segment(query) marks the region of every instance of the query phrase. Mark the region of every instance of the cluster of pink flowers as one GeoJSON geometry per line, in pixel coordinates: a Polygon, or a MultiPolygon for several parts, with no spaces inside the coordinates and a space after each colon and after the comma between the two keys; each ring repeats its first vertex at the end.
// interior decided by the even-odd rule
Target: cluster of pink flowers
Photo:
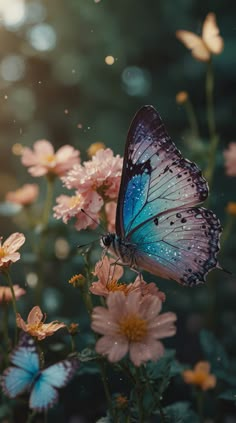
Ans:
{"type": "Polygon", "coordinates": [[[84,162],[83,165],[79,164],[74,166],[62,179],[66,188],[75,190],[73,196],[60,195],[57,199],[57,204],[54,208],[54,217],[63,220],[66,224],[70,218],[76,218],[75,226],[78,230],[96,226],[95,222],[99,222],[100,218],[99,213],[105,204],[105,211],[110,229],[114,227],[115,201],[118,197],[123,161],[118,154],[116,157],[110,149],[99,149],[91,160],[84,162]],[[85,209],[87,215],[80,210],[85,209]]]}

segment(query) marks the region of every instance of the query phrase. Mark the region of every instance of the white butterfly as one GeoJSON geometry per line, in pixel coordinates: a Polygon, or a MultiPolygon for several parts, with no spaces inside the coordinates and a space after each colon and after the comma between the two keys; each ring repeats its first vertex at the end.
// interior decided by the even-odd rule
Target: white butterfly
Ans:
{"type": "Polygon", "coordinates": [[[209,61],[212,54],[219,54],[222,52],[224,45],[223,38],[219,34],[219,29],[216,22],[216,18],[214,13],[209,13],[206,17],[203,24],[202,33],[202,37],[192,32],[183,30],[179,30],[176,32],[176,36],[187,48],[191,50],[192,56],[198,60],[203,61],[209,61]]]}

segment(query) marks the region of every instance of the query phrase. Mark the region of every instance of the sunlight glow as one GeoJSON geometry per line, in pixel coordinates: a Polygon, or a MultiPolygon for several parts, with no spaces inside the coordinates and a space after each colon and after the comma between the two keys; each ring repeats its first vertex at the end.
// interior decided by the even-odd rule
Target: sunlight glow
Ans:
{"type": "Polygon", "coordinates": [[[26,10],[25,4],[24,0],[0,0],[0,17],[3,22],[4,26],[12,28],[20,26],[24,21],[25,20],[26,10]]]}

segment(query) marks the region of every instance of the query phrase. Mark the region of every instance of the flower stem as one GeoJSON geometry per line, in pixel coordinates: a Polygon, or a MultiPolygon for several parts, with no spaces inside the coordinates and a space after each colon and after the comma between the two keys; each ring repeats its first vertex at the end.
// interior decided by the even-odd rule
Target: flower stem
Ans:
{"type": "Polygon", "coordinates": [[[203,412],[204,406],[203,408],[204,402],[203,390],[199,389],[197,391],[197,408],[199,419],[199,423],[203,423],[204,421],[204,416],[203,412]]]}
{"type": "Polygon", "coordinates": [[[206,94],[207,120],[210,144],[209,145],[209,155],[208,164],[207,168],[205,172],[205,176],[208,182],[210,188],[211,188],[213,180],[214,173],[216,161],[216,157],[217,147],[219,142],[219,138],[216,132],[215,116],[214,109],[214,101],[213,97],[214,85],[214,75],[213,71],[212,60],[210,59],[207,65],[206,82],[206,88],[205,86],[206,94]]]}
{"type": "Polygon", "coordinates": [[[188,98],[184,104],[186,112],[188,119],[191,132],[195,138],[200,138],[199,131],[199,129],[196,114],[192,103],[190,99],[188,98]]]}
{"type": "Polygon", "coordinates": [[[47,226],[48,224],[49,219],[52,207],[53,194],[54,186],[54,182],[55,178],[53,177],[48,176],[47,179],[47,191],[46,196],[43,213],[43,217],[42,222],[44,226],[47,226]]]}
{"type": "Polygon", "coordinates": [[[9,343],[8,324],[8,305],[5,303],[3,303],[3,314],[2,327],[3,339],[5,344],[6,350],[4,360],[5,358],[5,363],[6,367],[8,366],[9,358],[8,354],[9,352],[9,343]]]}
{"type": "Polygon", "coordinates": [[[15,316],[15,346],[17,342],[18,332],[16,321],[18,311],[17,313],[17,309],[16,300],[15,294],[11,277],[9,272],[8,269],[4,269],[3,273],[6,278],[7,281],[11,291],[12,297],[12,303],[13,309],[15,316]]]}
{"type": "Polygon", "coordinates": [[[26,423],[32,423],[35,416],[36,416],[37,412],[35,411],[33,411],[29,413],[26,423]]]}

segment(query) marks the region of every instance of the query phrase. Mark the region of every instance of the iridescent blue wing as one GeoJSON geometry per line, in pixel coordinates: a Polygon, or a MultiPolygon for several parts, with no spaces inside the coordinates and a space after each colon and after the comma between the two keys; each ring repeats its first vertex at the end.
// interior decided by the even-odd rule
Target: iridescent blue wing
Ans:
{"type": "Polygon", "coordinates": [[[179,212],[173,211],[167,212],[157,217],[153,218],[137,228],[131,235],[131,242],[136,245],[135,261],[137,266],[152,273],[159,275],[164,278],[173,279],[184,285],[192,286],[205,282],[205,277],[210,270],[218,265],[216,256],[219,249],[219,235],[221,231],[220,222],[212,212],[203,208],[190,208],[181,210],[179,212]]]}
{"type": "Polygon", "coordinates": [[[206,181],[202,176],[201,172],[197,165],[184,158],[174,144],[167,133],[158,112],[151,106],[144,106],[135,116],[128,133],[125,151],[121,185],[118,201],[118,205],[116,219],[116,231],[117,235],[129,241],[129,234],[141,224],[154,216],[159,215],[167,211],[183,208],[190,207],[204,201],[208,195],[208,189],[206,181]]]}
{"type": "Polygon", "coordinates": [[[57,388],[61,388],[65,386],[74,375],[78,367],[79,363],[78,359],[74,358],[70,358],[58,363],[51,366],[47,368],[42,371],[34,384],[30,397],[30,408],[38,411],[42,411],[47,409],[53,406],[58,400],[58,393],[57,388]]]}
{"type": "Polygon", "coordinates": [[[13,351],[10,357],[10,360],[14,367],[12,366],[6,369],[3,374],[1,378],[1,383],[3,390],[8,397],[13,398],[17,396],[23,392],[29,389],[33,381],[35,376],[39,370],[39,359],[33,339],[26,334],[23,333],[17,346],[13,351]]]}

